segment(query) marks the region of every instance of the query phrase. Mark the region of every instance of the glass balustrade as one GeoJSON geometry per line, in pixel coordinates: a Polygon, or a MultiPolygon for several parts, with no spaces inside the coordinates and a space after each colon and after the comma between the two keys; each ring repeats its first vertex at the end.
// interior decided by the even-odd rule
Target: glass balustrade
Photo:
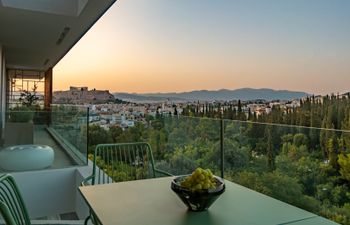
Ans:
{"type": "Polygon", "coordinates": [[[0,172],[13,172],[34,170],[63,168],[83,165],[87,165],[87,110],[79,109],[72,107],[52,107],[51,112],[39,110],[34,111],[30,110],[22,110],[20,111],[10,110],[1,114],[1,129],[0,156],[0,172]]]}
{"type": "Polygon", "coordinates": [[[350,178],[350,131],[285,125],[281,124],[258,123],[252,122],[178,116],[174,117],[168,116],[137,122],[132,126],[125,128],[118,126],[112,126],[106,129],[94,125],[90,126],[90,144],[89,148],[91,152],[100,139],[104,143],[112,142],[116,143],[145,141],[151,144],[156,168],[160,169],[175,175],[188,174],[198,167],[209,168],[218,176],[224,175],[224,178],[282,201],[337,221],[350,221],[350,190],[349,186],[350,178]]]}

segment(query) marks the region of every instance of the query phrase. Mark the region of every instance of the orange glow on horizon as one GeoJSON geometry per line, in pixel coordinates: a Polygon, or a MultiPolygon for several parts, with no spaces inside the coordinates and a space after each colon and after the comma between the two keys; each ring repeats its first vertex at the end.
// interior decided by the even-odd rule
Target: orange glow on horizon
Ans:
{"type": "MultiPolygon", "coordinates": [[[[93,27],[54,68],[54,90],[66,90],[71,86],[82,86],[115,92],[147,93],[164,92],[179,92],[197,90],[235,89],[244,87],[282,89],[301,91],[318,94],[347,91],[350,80],[349,71],[350,47],[340,45],[332,39],[322,36],[320,32],[329,32],[322,24],[320,31],[315,28],[315,33],[295,31],[279,24],[275,18],[270,18],[257,8],[255,13],[258,19],[250,21],[237,18],[227,19],[226,17],[235,16],[243,10],[251,10],[248,5],[243,8],[231,9],[214,16],[212,7],[225,7],[214,3],[207,9],[212,18],[200,11],[192,11],[198,7],[193,3],[193,8],[179,7],[182,3],[161,3],[162,10],[157,9],[159,2],[135,0],[133,1],[118,1],[93,27]],[[170,11],[162,12],[168,7],[172,9],[176,5],[183,18],[170,11]],[[271,20],[272,27],[259,27],[262,19],[271,20]],[[330,75],[335,79],[329,80],[330,75]],[[236,14],[230,12],[236,10],[236,14]]],[[[330,23],[329,29],[335,28],[327,18],[319,17],[330,23]]],[[[338,35],[346,40],[348,33],[342,33],[338,35]]],[[[292,24],[296,21],[289,18],[288,23],[292,24]]],[[[333,24],[339,24],[336,19],[333,24]]]]}

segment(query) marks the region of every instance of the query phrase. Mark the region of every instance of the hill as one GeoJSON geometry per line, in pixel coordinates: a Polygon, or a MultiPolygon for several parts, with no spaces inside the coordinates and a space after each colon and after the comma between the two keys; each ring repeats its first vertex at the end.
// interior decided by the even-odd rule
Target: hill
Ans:
{"type": "Polygon", "coordinates": [[[152,93],[142,94],[120,93],[114,93],[114,96],[117,98],[129,101],[148,102],[148,101],[152,102],[169,100],[174,101],[216,101],[214,100],[223,101],[238,100],[238,99],[246,101],[248,100],[263,99],[268,101],[275,100],[285,100],[298,99],[309,95],[311,95],[305,92],[300,92],[284,90],[263,89],[244,88],[240,89],[232,90],[225,89],[209,91],[210,90],[199,90],[187,92],[173,93],[152,93]]]}
{"type": "Polygon", "coordinates": [[[90,90],[89,91],[87,87],[70,87],[70,89],[66,91],[57,91],[53,92],[53,103],[58,104],[82,104],[86,103],[95,104],[111,102],[115,102],[115,97],[107,90],[95,90],[97,89],[90,90]]]}

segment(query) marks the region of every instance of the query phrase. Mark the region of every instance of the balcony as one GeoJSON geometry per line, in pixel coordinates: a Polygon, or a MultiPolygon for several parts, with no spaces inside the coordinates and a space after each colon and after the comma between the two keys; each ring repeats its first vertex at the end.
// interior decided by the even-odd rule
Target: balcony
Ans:
{"type": "Polygon", "coordinates": [[[350,151],[350,132],[345,130],[325,129],[285,125],[227,120],[203,118],[183,117],[161,117],[152,120],[136,123],[134,127],[123,130],[118,127],[111,127],[108,132],[97,126],[90,127],[90,145],[98,144],[99,140],[96,133],[103,132],[103,142],[134,142],[145,141],[151,144],[155,160],[155,167],[175,175],[187,174],[193,171],[196,167],[209,168],[217,175],[222,176],[228,180],[292,205],[344,224],[348,224],[349,218],[349,194],[348,181],[342,174],[346,171],[345,164],[340,163],[340,158],[350,151]]]}
{"type": "MultiPolygon", "coordinates": [[[[4,113],[5,123],[1,126],[3,127],[1,145],[2,149],[9,148],[16,146],[26,145],[35,146],[49,146],[53,151],[53,163],[46,169],[56,169],[74,166],[83,165],[87,164],[87,124],[86,120],[87,114],[87,110],[77,110],[77,108],[57,107],[53,107],[51,112],[43,111],[33,111],[23,110],[25,111],[11,110],[4,113]]],[[[15,164],[13,169],[1,168],[1,171],[17,171],[15,164]]],[[[23,155],[25,152],[24,148],[23,155]]]]}
{"type": "MultiPolygon", "coordinates": [[[[197,167],[210,168],[216,175],[281,201],[313,213],[344,224],[348,224],[349,218],[347,207],[350,201],[348,194],[349,190],[346,179],[341,175],[342,167],[337,160],[340,154],[349,153],[350,131],[304,127],[204,118],[182,117],[163,117],[136,123],[134,127],[123,129],[119,127],[111,127],[107,130],[96,125],[87,126],[87,111],[72,107],[52,107],[52,112],[35,112],[32,120],[33,128],[33,143],[12,143],[13,145],[26,144],[48,145],[53,148],[55,157],[52,165],[47,168],[27,171],[1,171],[13,173],[24,196],[31,218],[36,219],[45,219],[47,223],[57,223],[57,216],[72,215],[75,220],[68,220],[65,224],[81,224],[88,213],[88,209],[77,190],[81,181],[91,174],[91,162],[87,161],[88,149],[90,154],[97,143],[135,142],[145,141],[151,144],[155,160],[156,168],[178,175],[190,173],[197,167]],[[344,145],[335,145],[334,140],[344,145]]],[[[5,117],[8,124],[14,115],[21,112],[6,112],[5,117]]],[[[3,148],[9,147],[9,141],[4,138],[3,148]]],[[[5,123],[4,137],[8,136],[5,123]]]]}
{"type": "Polygon", "coordinates": [[[4,128],[1,130],[0,173],[10,173],[15,177],[24,196],[25,201],[32,219],[41,219],[37,223],[63,224],[61,220],[68,220],[67,224],[79,224],[79,222],[75,207],[76,205],[75,195],[77,186],[80,181],[76,170],[87,165],[87,108],[57,106],[51,106],[51,112],[41,110],[33,111],[26,110],[26,108],[11,110],[1,114],[5,122],[0,126],[4,128]],[[48,153],[45,151],[49,149],[48,153]]]}

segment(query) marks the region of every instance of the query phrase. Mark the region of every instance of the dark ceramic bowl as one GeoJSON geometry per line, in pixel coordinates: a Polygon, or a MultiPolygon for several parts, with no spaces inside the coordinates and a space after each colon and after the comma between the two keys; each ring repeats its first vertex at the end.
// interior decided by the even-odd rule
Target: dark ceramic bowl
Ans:
{"type": "Polygon", "coordinates": [[[208,209],[225,190],[225,186],[224,181],[220,177],[214,176],[216,183],[216,188],[210,189],[205,189],[198,191],[191,191],[187,188],[181,187],[181,183],[188,175],[184,175],[186,176],[181,176],[177,177],[173,180],[171,184],[171,188],[188,208],[189,210],[194,211],[204,211],[208,209]]]}

